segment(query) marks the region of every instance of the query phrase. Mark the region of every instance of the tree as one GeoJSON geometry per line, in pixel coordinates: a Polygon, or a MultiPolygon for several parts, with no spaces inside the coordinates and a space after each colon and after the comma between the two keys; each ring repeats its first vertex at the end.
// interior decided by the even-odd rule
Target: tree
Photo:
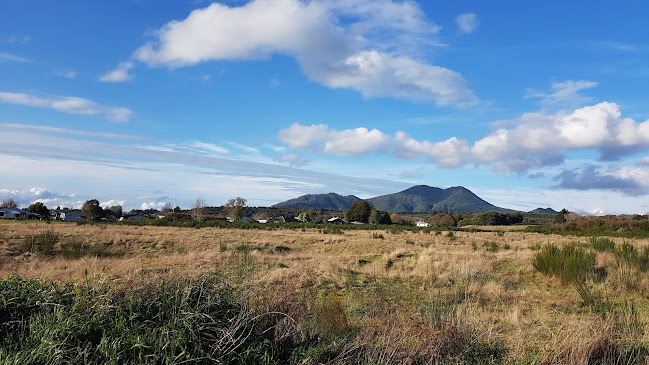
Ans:
{"type": "Polygon", "coordinates": [[[345,213],[345,219],[347,222],[360,221],[358,222],[368,223],[369,218],[372,210],[372,206],[368,203],[363,201],[355,201],[345,213]]]}
{"type": "Polygon", "coordinates": [[[94,199],[90,199],[92,200],[87,200],[83,205],[81,210],[83,215],[84,215],[89,218],[93,219],[100,218],[103,216],[103,210],[99,204],[98,200],[94,199]]]}
{"type": "Polygon", "coordinates": [[[123,213],[123,209],[121,205],[117,205],[107,208],[107,211],[110,211],[112,215],[118,218],[122,217],[123,213]]]}
{"type": "Polygon", "coordinates": [[[234,198],[229,200],[224,206],[228,211],[229,217],[235,222],[240,220],[243,218],[245,205],[246,205],[247,201],[246,199],[239,197],[234,198]]]}
{"type": "Polygon", "coordinates": [[[172,212],[173,210],[171,204],[168,202],[162,207],[161,212],[163,214],[167,214],[172,212]]]}
{"type": "Polygon", "coordinates": [[[49,209],[41,202],[37,202],[30,204],[26,211],[40,215],[47,218],[49,217],[49,209]]]}
{"type": "Polygon", "coordinates": [[[205,220],[206,216],[208,212],[206,206],[205,201],[202,197],[197,197],[195,203],[190,210],[190,215],[193,220],[201,222],[201,221],[205,220]]]}
{"type": "Polygon", "coordinates": [[[299,222],[309,222],[310,220],[309,214],[307,212],[303,212],[299,214],[297,218],[299,222]]]}
{"type": "Polygon", "coordinates": [[[375,209],[371,209],[370,216],[369,214],[368,221],[371,224],[377,225],[375,224],[380,224],[381,216],[381,214],[375,209]]]}
{"type": "Polygon", "coordinates": [[[18,208],[19,205],[17,201],[16,201],[11,197],[7,199],[2,201],[1,205],[0,203],[0,208],[18,208]]]}
{"type": "Polygon", "coordinates": [[[174,213],[181,213],[182,211],[182,209],[178,206],[177,206],[173,209],[174,213]]]}
{"type": "Polygon", "coordinates": [[[456,219],[451,214],[439,213],[434,215],[428,219],[428,223],[432,226],[443,227],[454,227],[458,224],[457,223],[456,219]]]}

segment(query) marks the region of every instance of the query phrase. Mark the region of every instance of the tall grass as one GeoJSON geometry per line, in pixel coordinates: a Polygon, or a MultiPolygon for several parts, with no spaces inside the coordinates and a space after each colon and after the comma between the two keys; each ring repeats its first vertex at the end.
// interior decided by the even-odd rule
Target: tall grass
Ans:
{"type": "Polygon", "coordinates": [[[292,333],[277,341],[275,328],[285,317],[280,313],[255,313],[238,304],[236,293],[216,275],[208,275],[195,279],[187,279],[165,284],[148,292],[134,293],[117,293],[106,287],[78,287],[25,279],[14,276],[0,282],[0,364],[63,364],[72,363],[119,364],[127,363],[166,364],[185,362],[237,364],[242,363],[286,363],[301,340],[298,333],[292,333]]]}
{"type": "Polygon", "coordinates": [[[570,243],[559,247],[553,244],[549,244],[544,246],[539,253],[535,254],[532,264],[536,270],[550,276],[559,277],[564,284],[569,283],[577,278],[582,278],[591,274],[595,263],[595,254],[590,252],[586,252],[583,248],[574,243],[570,243]]]}

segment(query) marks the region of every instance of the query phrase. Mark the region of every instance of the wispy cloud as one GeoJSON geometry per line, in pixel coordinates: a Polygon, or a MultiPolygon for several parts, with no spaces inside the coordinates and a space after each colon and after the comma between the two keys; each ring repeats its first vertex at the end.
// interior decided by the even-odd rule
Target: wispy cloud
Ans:
{"type": "Polygon", "coordinates": [[[100,132],[96,132],[76,130],[45,126],[8,123],[0,123],[0,127],[46,133],[51,133],[87,137],[115,140],[136,141],[146,140],[146,138],[132,135],[119,134],[100,132]]]}
{"type": "Polygon", "coordinates": [[[525,98],[538,98],[542,104],[549,106],[570,107],[575,107],[580,106],[592,101],[593,97],[588,97],[580,94],[580,91],[596,87],[598,83],[593,81],[581,80],[575,81],[570,80],[563,82],[552,82],[552,93],[547,93],[532,89],[528,89],[525,98]]]}
{"type": "Polygon", "coordinates": [[[99,77],[99,81],[106,82],[123,82],[132,79],[133,75],[129,74],[129,71],[134,67],[134,63],[129,61],[120,62],[116,68],[107,72],[99,77]]]}
{"type": "Polygon", "coordinates": [[[418,167],[418,168],[411,170],[405,170],[398,172],[394,173],[390,173],[389,175],[394,176],[396,176],[404,178],[416,178],[423,177],[424,175],[424,168],[422,167],[418,167]]]}
{"type": "Polygon", "coordinates": [[[458,26],[460,32],[468,34],[473,32],[478,26],[477,15],[474,13],[466,13],[458,16],[455,19],[458,26]]]}
{"type": "Polygon", "coordinates": [[[410,56],[404,39],[432,39],[440,28],[425,20],[424,13],[415,2],[357,0],[353,2],[333,0],[316,0],[306,3],[296,0],[254,0],[240,7],[231,7],[217,3],[195,10],[184,20],[169,22],[155,33],[155,39],[141,46],[133,55],[135,59],[153,66],[182,67],[215,60],[263,59],[273,54],[284,54],[295,57],[308,77],[329,87],[353,89],[370,98],[389,97],[430,102],[442,105],[474,105],[480,101],[467,86],[463,77],[458,73],[443,67],[428,64],[410,56]]]}
{"type": "Polygon", "coordinates": [[[21,43],[23,44],[29,42],[31,39],[31,37],[26,35],[0,35],[0,42],[5,43],[13,44],[16,43],[21,43]]]}
{"type": "Polygon", "coordinates": [[[309,160],[300,158],[297,154],[286,154],[281,156],[275,160],[281,163],[285,163],[293,167],[303,167],[307,165],[310,161],[309,160]]]}
{"type": "Polygon", "coordinates": [[[44,97],[31,94],[22,93],[0,92],[0,102],[35,107],[52,109],[71,114],[98,116],[117,122],[128,122],[132,116],[133,112],[129,109],[121,107],[105,106],[96,103],[90,100],[78,97],[65,96],[49,97],[44,97]]]}
{"type": "Polygon", "coordinates": [[[77,76],[77,72],[73,70],[58,70],[54,72],[55,75],[61,77],[68,79],[73,79],[77,76]]]}
{"type": "Polygon", "coordinates": [[[312,171],[274,164],[230,159],[184,150],[153,149],[121,144],[101,143],[80,139],[62,138],[30,133],[17,133],[10,131],[0,134],[0,173],[3,177],[0,188],[11,186],[29,186],[30,182],[37,181],[51,189],[73,191],[81,201],[95,197],[101,201],[112,199],[126,200],[129,207],[136,207],[152,201],[151,197],[141,198],[142,191],[151,191],[155,186],[164,187],[166,196],[178,193],[179,204],[189,205],[196,196],[204,196],[210,204],[222,204],[233,196],[245,196],[252,204],[269,205],[303,194],[336,191],[344,194],[369,195],[379,195],[407,188],[407,183],[379,179],[351,177],[312,171]]]}
{"type": "Polygon", "coordinates": [[[0,52],[0,60],[2,60],[21,63],[30,63],[35,62],[31,59],[23,57],[10,53],[4,52],[0,52]]]}

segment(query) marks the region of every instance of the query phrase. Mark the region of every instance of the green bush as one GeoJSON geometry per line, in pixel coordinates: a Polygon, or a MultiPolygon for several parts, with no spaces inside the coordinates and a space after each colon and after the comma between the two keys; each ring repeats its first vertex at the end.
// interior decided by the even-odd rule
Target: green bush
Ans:
{"type": "Polygon", "coordinates": [[[590,245],[597,251],[602,252],[606,251],[613,252],[615,248],[615,242],[609,238],[605,237],[591,237],[589,241],[590,245]]]}
{"type": "Polygon", "coordinates": [[[582,278],[591,274],[595,263],[595,254],[587,252],[576,244],[570,243],[559,247],[553,244],[549,244],[544,246],[539,253],[535,254],[532,264],[536,270],[550,276],[559,277],[563,283],[568,283],[578,278],[582,278]]]}

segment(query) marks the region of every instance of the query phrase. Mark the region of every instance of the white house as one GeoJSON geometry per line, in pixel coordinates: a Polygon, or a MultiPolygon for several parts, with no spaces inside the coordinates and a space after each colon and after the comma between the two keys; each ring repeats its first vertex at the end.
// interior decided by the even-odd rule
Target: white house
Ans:
{"type": "Polygon", "coordinates": [[[28,217],[31,213],[28,212],[18,208],[0,208],[0,218],[9,219],[27,219],[28,217]]]}
{"type": "Polygon", "coordinates": [[[417,227],[430,227],[430,224],[426,222],[422,221],[417,221],[416,224],[417,227]]]}

